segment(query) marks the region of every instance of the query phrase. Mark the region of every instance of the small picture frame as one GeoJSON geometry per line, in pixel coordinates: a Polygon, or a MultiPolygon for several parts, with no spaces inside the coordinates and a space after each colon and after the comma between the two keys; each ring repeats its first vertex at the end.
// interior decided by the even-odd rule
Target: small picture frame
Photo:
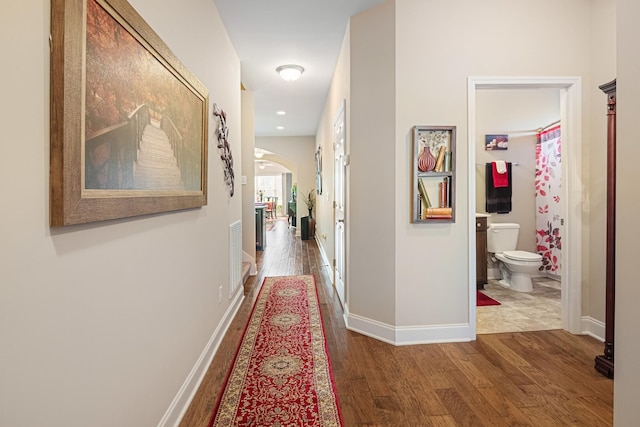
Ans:
{"type": "Polygon", "coordinates": [[[508,135],[504,134],[486,134],[485,137],[485,151],[508,150],[508,135]]]}

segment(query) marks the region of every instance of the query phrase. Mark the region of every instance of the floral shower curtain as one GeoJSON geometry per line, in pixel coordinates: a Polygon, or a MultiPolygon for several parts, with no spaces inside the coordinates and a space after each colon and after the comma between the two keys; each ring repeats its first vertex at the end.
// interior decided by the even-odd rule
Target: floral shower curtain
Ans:
{"type": "Polygon", "coordinates": [[[561,213],[560,209],[561,193],[561,133],[560,126],[555,126],[539,133],[537,137],[536,152],[536,176],[535,180],[536,198],[536,239],[537,251],[543,258],[540,271],[559,276],[561,272],[561,242],[560,229],[561,213]]]}

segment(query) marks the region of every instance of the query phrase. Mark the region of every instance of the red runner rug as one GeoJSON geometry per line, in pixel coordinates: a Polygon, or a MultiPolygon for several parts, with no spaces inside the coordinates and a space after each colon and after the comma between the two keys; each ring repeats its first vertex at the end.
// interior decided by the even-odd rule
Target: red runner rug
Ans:
{"type": "Polygon", "coordinates": [[[264,281],[245,330],[222,392],[217,401],[209,427],[232,426],[289,426],[314,427],[343,426],[326,344],[314,277],[310,275],[298,276],[267,277],[264,281]]]}
{"type": "Polygon", "coordinates": [[[483,293],[479,291],[477,291],[477,306],[486,306],[497,305],[501,305],[501,303],[483,293]]]}

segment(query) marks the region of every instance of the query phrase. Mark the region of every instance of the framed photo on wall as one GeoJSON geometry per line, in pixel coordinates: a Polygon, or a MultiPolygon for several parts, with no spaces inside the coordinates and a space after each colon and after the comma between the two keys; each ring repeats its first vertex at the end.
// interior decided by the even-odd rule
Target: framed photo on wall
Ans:
{"type": "Polygon", "coordinates": [[[50,226],[63,226],[199,207],[207,204],[208,90],[176,57],[168,47],[126,0],[52,0],[51,87],[50,226]]]}
{"type": "Polygon", "coordinates": [[[505,150],[509,149],[508,148],[508,135],[504,134],[486,134],[485,137],[485,151],[505,150]]]}

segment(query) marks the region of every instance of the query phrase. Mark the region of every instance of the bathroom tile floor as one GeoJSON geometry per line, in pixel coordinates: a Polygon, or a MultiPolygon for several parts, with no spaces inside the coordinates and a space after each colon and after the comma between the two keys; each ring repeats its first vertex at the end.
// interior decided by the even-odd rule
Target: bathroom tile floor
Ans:
{"type": "Polygon", "coordinates": [[[559,281],[544,277],[535,277],[533,281],[533,290],[529,293],[512,291],[499,285],[496,280],[490,280],[483,291],[487,295],[501,303],[502,305],[477,307],[477,321],[476,326],[477,334],[530,331],[556,329],[561,329],[561,285],[559,281]]]}

